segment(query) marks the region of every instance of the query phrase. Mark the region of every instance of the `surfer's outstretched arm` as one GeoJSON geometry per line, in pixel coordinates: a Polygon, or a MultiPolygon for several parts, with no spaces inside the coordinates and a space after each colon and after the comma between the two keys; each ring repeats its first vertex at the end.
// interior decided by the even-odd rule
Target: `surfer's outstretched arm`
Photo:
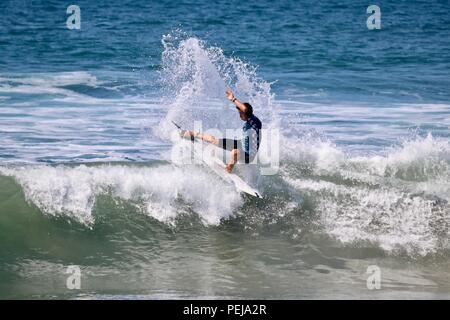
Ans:
{"type": "Polygon", "coordinates": [[[247,108],[241,101],[236,98],[231,90],[227,90],[226,93],[227,99],[233,102],[239,110],[240,111],[244,113],[246,113],[247,108]]]}
{"type": "Polygon", "coordinates": [[[185,138],[189,138],[192,137],[203,140],[204,141],[213,144],[217,146],[219,142],[218,139],[211,135],[205,134],[197,133],[193,131],[186,131],[184,135],[185,138]]]}

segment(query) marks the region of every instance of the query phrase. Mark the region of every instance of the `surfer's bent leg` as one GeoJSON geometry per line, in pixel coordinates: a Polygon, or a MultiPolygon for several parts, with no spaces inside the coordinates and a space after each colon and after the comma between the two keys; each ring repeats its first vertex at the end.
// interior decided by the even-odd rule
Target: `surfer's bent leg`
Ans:
{"type": "Polygon", "coordinates": [[[252,159],[248,153],[239,149],[234,149],[232,150],[231,151],[231,159],[230,163],[226,166],[226,170],[231,173],[232,169],[233,169],[235,164],[239,162],[239,163],[248,164],[252,161],[252,159]]]}
{"type": "Polygon", "coordinates": [[[231,150],[231,159],[229,164],[227,164],[226,169],[227,171],[231,173],[232,169],[233,171],[234,166],[238,161],[238,159],[240,155],[240,150],[238,149],[235,149],[231,150]]]}

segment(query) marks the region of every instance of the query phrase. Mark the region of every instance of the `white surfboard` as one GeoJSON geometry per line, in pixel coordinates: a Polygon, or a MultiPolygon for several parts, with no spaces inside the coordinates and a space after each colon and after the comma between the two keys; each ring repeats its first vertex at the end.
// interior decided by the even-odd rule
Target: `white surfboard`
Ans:
{"type": "MultiPolygon", "coordinates": [[[[225,181],[231,184],[233,184],[238,191],[243,192],[258,198],[262,198],[260,192],[249,185],[240,177],[234,173],[228,173],[225,169],[226,165],[219,159],[213,154],[210,154],[211,149],[217,148],[210,146],[210,148],[202,148],[202,142],[197,140],[191,141],[195,143],[191,144],[190,140],[185,140],[184,143],[186,143],[188,147],[192,147],[196,158],[201,160],[205,164],[216,174],[225,181]]],[[[180,131],[182,129],[175,123],[174,123],[180,131]]]]}
{"type": "Polygon", "coordinates": [[[219,159],[213,155],[209,157],[204,154],[202,158],[205,163],[219,176],[225,181],[230,182],[234,184],[236,189],[242,192],[244,192],[258,198],[263,198],[258,191],[250,186],[240,177],[234,173],[228,173],[225,169],[225,164],[219,159]]]}

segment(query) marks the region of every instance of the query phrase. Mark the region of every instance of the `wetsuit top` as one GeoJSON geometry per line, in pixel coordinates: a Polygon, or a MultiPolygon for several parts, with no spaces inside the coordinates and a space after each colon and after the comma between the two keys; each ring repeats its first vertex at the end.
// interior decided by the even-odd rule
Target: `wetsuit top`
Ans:
{"type": "Polygon", "coordinates": [[[244,152],[251,156],[255,156],[259,148],[260,144],[260,131],[262,127],[262,123],[255,115],[251,115],[244,124],[243,129],[242,147],[244,152]]]}

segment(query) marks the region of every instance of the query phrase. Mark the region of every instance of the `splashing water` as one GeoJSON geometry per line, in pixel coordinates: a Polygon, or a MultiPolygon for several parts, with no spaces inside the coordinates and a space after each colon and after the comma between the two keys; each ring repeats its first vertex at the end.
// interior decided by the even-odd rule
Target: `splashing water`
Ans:
{"type": "Polygon", "coordinates": [[[201,121],[204,129],[214,128],[222,131],[239,128],[243,126],[234,108],[225,98],[225,91],[230,88],[241,101],[248,101],[253,105],[255,113],[264,122],[264,127],[269,128],[277,125],[276,105],[274,101],[274,96],[271,92],[270,84],[259,78],[256,73],[256,68],[238,58],[226,57],[220,47],[207,47],[204,42],[194,37],[190,37],[180,32],[163,36],[162,43],[164,47],[164,51],[162,55],[163,67],[161,74],[161,81],[166,92],[163,104],[167,106],[168,112],[156,130],[159,136],[167,139],[174,128],[170,120],[180,123],[185,127],[193,127],[194,121],[201,121]]]}
{"type": "Polygon", "coordinates": [[[23,188],[27,199],[45,213],[56,216],[68,216],[88,226],[92,226],[96,220],[92,214],[97,195],[108,194],[115,198],[127,200],[133,203],[144,213],[162,222],[173,223],[177,214],[184,210],[180,206],[179,201],[183,201],[185,206],[198,213],[203,221],[207,224],[218,224],[221,218],[225,218],[233,213],[233,211],[241,202],[239,195],[220,181],[211,179],[210,175],[197,167],[187,168],[181,168],[168,165],[159,166],[152,168],[136,168],[128,166],[111,166],[89,167],[83,165],[75,167],[59,166],[55,167],[45,166],[23,167],[11,169],[0,168],[0,174],[14,177],[23,188]],[[207,182],[209,192],[205,193],[204,186],[207,182]]]}
{"type": "Polygon", "coordinates": [[[401,146],[388,149],[385,156],[349,156],[327,141],[302,141],[297,144],[298,154],[286,153],[288,164],[283,167],[282,176],[289,185],[314,199],[321,222],[327,233],[345,243],[370,242],[388,251],[405,251],[409,254],[425,255],[431,252],[449,249],[450,223],[450,146],[447,140],[433,138],[429,136],[406,141],[401,146]]]}

